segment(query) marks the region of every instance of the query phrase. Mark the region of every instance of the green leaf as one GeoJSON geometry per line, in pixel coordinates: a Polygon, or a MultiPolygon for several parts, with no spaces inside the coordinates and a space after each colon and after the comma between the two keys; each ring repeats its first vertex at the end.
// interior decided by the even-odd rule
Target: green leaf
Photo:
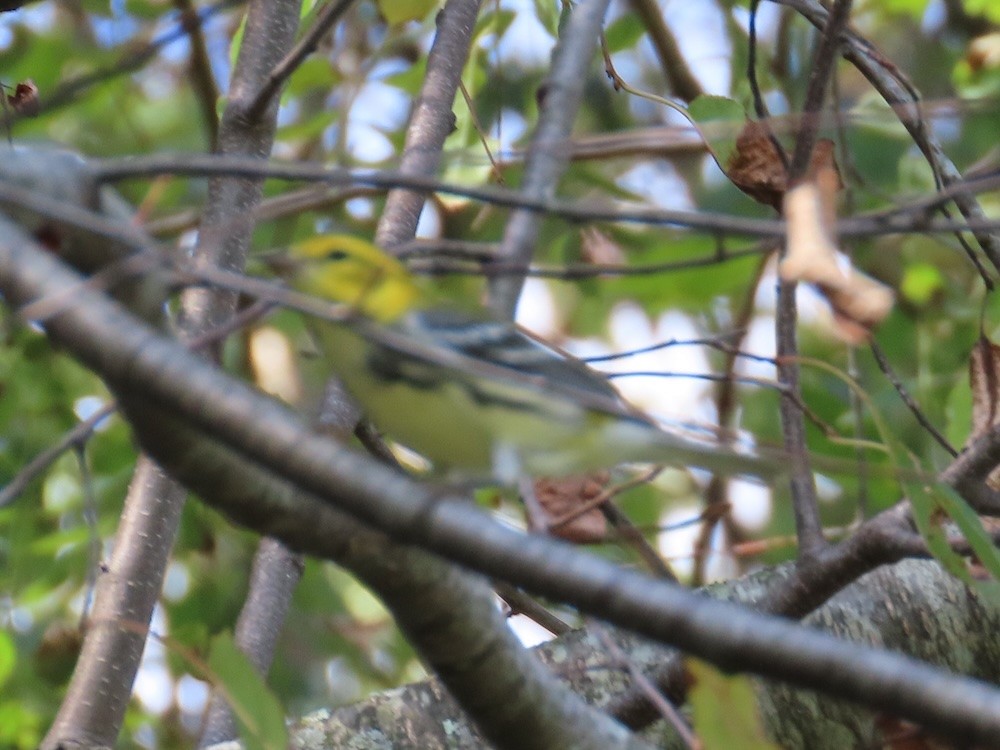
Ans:
{"type": "Polygon", "coordinates": [[[236,646],[231,635],[227,633],[216,636],[212,641],[208,662],[214,684],[222,689],[239,726],[241,737],[249,750],[283,750],[289,746],[282,707],[248,659],[236,646]]]}
{"type": "Polygon", "coordinates": [[[0,746],[7,748],[30,748],[37,747],[41,739],[42,733],[42,718],[31,709],[29,701],[17,702],[10,700],[5,700],[0,706],[0,746]]]}
{"type": "Polygon", "coordinates": [[[945,404],[945,412],[947,419],[946,437],[954,445],[963,445],[969,436],[971,425],[970,415],[973,407],[972,391],[967,377],[959,377],[950,391],[945,404]]]}
{"type": "Polygon", "coordinates": [[[493,34],[496,40],[501,39],[516,17],[516,13],[508,10],[499,10],[495,7],[479,15],[473,34],[472,41],[478,41],[484,34],[493,34]]]}
{"type": "Polygon", "coordinates": [[[953,489],[939,482],[928,484],[918,480],[911,480],[904,483],[913,511],[914,520],[931,553],[949,573],[966,584],[995,606],[1000,606],[1000,554],[983,528],[977,515],[953,489]],[[973,577],[964,558],[949,545],[943,522],[949,518],[956,524],[984,566],[993,578],[984,581],[973,577]]]}
{"type": "Polygon", "coordinates": [[[535,13],[537,18],[542,25],[553,37],[557,36],[560,20],[560,15],[559,8],[561,4],[551,0],[534,0],[535,13]]]}
{"type": "Polygon", "coordinates": [[[13,672],[16,661],[16,648],[12,636],[5,632],[0,632],[0,687],[5,683],[13,672]]]}
{"type": "Polygon", "coordinates": [[[967,583],[972,583],[965,560],[949,546],[943,526],[944,515],[937,502],[931,486],[919,481],[904,482],[905,488],[913,510],[914,521],[933,555],[949,573],[967,583]]]}
{"type": "Polygon", "coordinates": [[[613,53],[633,48],[646,32],[646,28],[635,13],[628,13],[619,18],[606,28],[605,35],[609,51],[613,53]]]}
{"type": "Polygon", "coordinates": [[[739,102],[726,97],[711,95],[701,95],[694,99],[688,107],[687,113],[696,125],[708,144],[716,161],[724,170],[735,150],[737,137],[746,119],[745,110],[739,102]]]}
{"type": "MultiPolygon", "coordinates": [[[[241,19],[236,31],[230,44],[229,55],[230,69],[235,70],[238,57],[241,47],[245,31],[246,23],[246,14],[241,19]]],[[[217,105],[220,109],[220,116],[222,112],[224,97],[220,96],[217,105]]]]}
{"type": "MultiPolygon", "coordinates": [[[[971,16],[980,15],[984,16],[994,22],[1000,22],[1000,8],[994,0],[966,0],[963,11],[971,16]]],[[[911,0],[912,2],[917,3],[917,0],[911,0]]],[[[925,5],[927,0],[923,0],[925,5]]]]}
{"type": "Polygon", "coordinates": [[[906,267],[902,280],[899,286],[902,295],[911,302],[920,306],[926,305],[934,296],[940,290],[944,287],[945,279],[937,267],[928,263],[914,263],[906,267]]]}
{"type": "Polygon", "coordinates": [[[767,740],[757,709],[757,701],[750,680],[744,676],[727,676],[707,663],[694,659],[686,659],[685,665],[694,682],[694,686],[689,690],[688,697],[693,713],[693,727],[705,750],[776,750],[778,746],[767,740]]]}
{"type": "Polygon", "coordinates": [[[899,175],[898,182],[899,190],[908,193],[922,194],[927,193],[933,193],[935,189],[934,174],[926,159],[920,154],[911,152],[903,155],[899,160],[898,169],[899,175]]]}
{"type": "MultiPolygon", "coordinates": [[[[882,0],[882,10],[887,13],[904,13],[916,19],[921,19],[930,0],[882,0]]],[[[977,0],[968,0],[967,7],[970,2],[974,2],[977,0]]],[[[967,12],[971,12],[971,8],[966,7],[967,12]]]]}
{"type": "Polygon", "coordinates": [[[438,0],[378,0],[377,4],[380,12],[390,25],[398,24],[410,21],[423,20],[433,10],[438,6],[438,0]]]}
{"type": "Polygon", "coordinates": [[[980,562],[989,573],[993,580],[985,582],[977,580],[977,588],[987,588],[991,598],[1000,603],[1000,550],[994,544],[991,538],[985,530],[978,515],[953,488],[943,483],[937,483],[935,487],[939,504],[958,527],[980,562]]]}

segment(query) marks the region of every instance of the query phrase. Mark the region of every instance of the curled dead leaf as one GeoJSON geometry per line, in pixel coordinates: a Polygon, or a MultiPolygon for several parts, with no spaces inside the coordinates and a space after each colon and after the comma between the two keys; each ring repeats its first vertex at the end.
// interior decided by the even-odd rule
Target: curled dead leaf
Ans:
{"type": "Polygon", "coordinates": [[[820,139],[814,147],[805,179],[816,184],[819,193],[820,203],[823,212],[822,217],[823,225],[832,236],[836,225],[837,195],[844,187],[834,153],[834,143],[828,139],[820,139]]]}
{"type": "Polygon", "coordinates": [[[66,623],[54,622],[47,627],[34,654],[34,664],[36,672],[45,679],[54,684],[62,684],[71,674],[82,646],[84,634],[79,626],[66,623]]]}
{"type": "Polygon", "coordinates": [[[976,38],[970,42],[966,52],[965,59],[970,69],[975,73],[985,69],[995,69],[1000,66],[1000,33],[994,32],[976,38]]]}
{"type": "Polygon", "coordinates": [[[747,121],[736,140],[736,147],[724,169],[730,180],[741,190],[759,202],[780,210],[783,196],[787,188],[788,176],[782,159],[764,126],[757,121],[747,121]]]}
{"type": "Polygon", "coordinates": [[[585,227],[580,231],[581,241],[581,254],[584,260],[595,265],[619,265],[625,263],[626,257],[620,245],[613,240],[605,233],[593,227],[585,227]]]}
{"type": "MultiPolygon", "coordinates": [[[[756,200],[781,211],[784,196],[788,189],[788,173],[784,162],[766,127],[758,121],[747,121],[737,138],[734,151],[724,169],[730,180],[741,190],[756,200]]],[[[831,190],[835,195],[843,186],[835,157],[834,142],[828,139],[819,139],[813,149],[805,178],[818,183],[824,193],[831,190]]]]}
{"type": "Polygon", "coordinates": [[[888,750],[947,750],[956,746],[940,738],[933,736],[920,726],[886,714],[880,714],[875,717],[875,725],[882,739],[882,747],[888,750]]]}
{"type": "Polygon", "coordinates": [[[826,298],[833,309],[840,336],[851,343],[859,343],[867,338],[869,331],[884,319],[891,309],[894,301],[894,294],[890,288],[852,267],[846,257],[840,254],[832,235],[831,209],[825,205],[818,181],[801,184],[788,192],[784,200],[784,213],[787,223],[787,252],[779,267],[780,276],[787,281],[801,281],[814,284],[826,298]]]}
{"type": "Polygon", "coordinates": [[[972,414],[972,429],[966,446],[981,437],[1000,423],[1000,347],[991,341],[984,335],[980,336],[971,353],[969,365],[970,385],[973,399],[972,414]]]}
{"type": "MultiPolygon", "coordinates": [[[[1000,424],[1000,347],[981,334],[970,355],[969,368],[970,386],[972,394],[972,426],[966,447],[1000,424]]],[[[987,484],[994,490],[1000,489],[1000,467],[987,476],[987,484]]]]}
{"type": "Polygon", "coordinates": [[[610,480],[610,475],[603,471],[585,475],[557,478],[541,478],[535,481],[534,490],[537,501],[548,517],[550,533],[565,540],[580,544],[602,542],[607,536],[607,521],[599,508],[590,508],[577,515],[573,515],[582,507],[602,494],[610,480]],[[571,519],[560,523],[560,519],[571,519]]]}
{"type": "Polygon", "coordinates": [[[12,94],[7,95],[7,100],[13,109],[19,113],[26,116],[32,116],[37,115],[40,110],[39,93],[37,86],[30,78],[16,85],[12,94]]]}

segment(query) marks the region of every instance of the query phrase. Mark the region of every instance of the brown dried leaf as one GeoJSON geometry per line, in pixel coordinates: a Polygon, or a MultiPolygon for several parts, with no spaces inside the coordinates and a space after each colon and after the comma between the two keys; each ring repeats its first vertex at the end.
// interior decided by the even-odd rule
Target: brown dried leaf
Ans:
{"type": "MultiPolygon", "coordinates": [[[[541,478],[536,481],[534,487],[536,499],[547,515],[550,522],[554,522],[573,513],[574,511],[600,495],[608,484],[610,477],[607,472],[596,472],[592,474],[558,478],[541,478]]],[[[607,533],[607,521],[599,508],[593,508],[565,523],[551,526],[550,531],[551,535],[579,544],[603,542],[607,533]]]]}
{"type": "Polygon", "coordinates": [[[859,343],[867,338],[869,331],[883,319],[891,309],[895,296],[889,287],[851,267],[846,259],[838,254],[838,249],[832,237],[831,209],[823,205],[820,188],[813,182],[806,182],[789,191],[784,199],[784,213],[787,223],[788,250],[778,269],[782,278],[789,281],[802,281],[814,284],[827,299],[833,309],[839,335],[851,343],[859,343]]]}
{"type": "MultiPolygon", "coordinates": [[[[738,188],[759,202],[781,210],[783,198],[788,188],[788,174],[780,155],[767,130],[759,121],[748,121],[738,135],[734,150],[725,168],[726,175],[738,188]]],[[[829,191],[835,194],[844,187],[836,161],[833,140],[819,139],[813,149],[805,179],[818,182],[824,195],[829,191]]]]}
{"type": "Polygon", "coordinates": [[[31,79],[27,79],[15,86],[13,93],[7,96],[7,101],[15,111],[26,116],[33,116],[38,114],[40,108],[38,88],[31,79]]]}
{"type": "Polygon", "coordinates": [[[876,726],[883,740],[883,747],[887,750],[947,750],[956,746],[928,734],[922,727],[885,714],[878,714],[875,720],[876,726]]]}
{"type": "Polygon", "coordinates": [[[54,622],[47,627],[34,654],[34,665],[37,673],[54,684],[63,684],[72,672],[83,643],[83,633],[78,626],[64,623],[54,622]]]}
{"type": "Polygon", "coordinates": [[[747,121],[737,138],[736,148],[725,167],[725,171],[730,180],[741,190],[759,202],[780,210],[782,198],[787,188],[788,177],[782,160],[765,127],[756,121],[747,121]]]}
{"type": "Polygon", "coordinates": [[[1000,66],[1000,33],[994,32],[975,38],[968,46],[965,59],[970,69],[974,72],[978,72],[984,69],[994,69],[1000,66]]]}
{"type": "Polygon", "coordinates": [[[587,227],[581,230],[581,253],[584,261],[597,265],[619,265],[625,263],[626,257],[620,245],[612,240],[607,234],[593,227],[587,227]]]}
{"type": "MultiPolygon", "coordinates": [[[[1000,347],[981,334],[970,355],[969,369],[970,385],[972,393],[972,426],[966,447],[1000,424],[1000,347]]],[[[987,484],[993,489],[1000,489],[1000,467],[988,475],[987,484]]]]}
{"type": "Polygon", "coordinates": [[[823,225],[832,236],[836,225],[837,195],[844,186],[835,158],[834,149],[834,143],[828,139],[820,139],[816,144],[812,153],[806,176],[807,181],[815,182],[819,192],[820,203],[823,213],[822,217],[823,225]]]}
{"type": "MultiPolygon", "coordinates": [[[[806,174],[806,179],[812,181],[820,181],[820,175],[826,173],[828,183],[834,194],[844,187],[835,155],[835,145],[832,140],[824,138],[817,140],[812,152],[806,174]]],[[[825,194],[828,190],[822,190],[822,184],[821,189],[825,194]]]]}
{"type": "Polygon", "coordinates": [[[971,353],[969,365],[970,386],[972,393],[972,428],[966,446],[984,435],[1000,422],[1000,347],[981,334],[971,353]]]}

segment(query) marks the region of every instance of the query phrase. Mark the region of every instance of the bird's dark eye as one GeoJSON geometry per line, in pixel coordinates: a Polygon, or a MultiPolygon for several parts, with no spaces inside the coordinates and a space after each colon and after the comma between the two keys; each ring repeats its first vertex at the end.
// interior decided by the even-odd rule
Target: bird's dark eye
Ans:
{"type": "Polygon", "coordinates": [[[325,257],[325,261],[339,261],[344,260],[348,257],[348,253],[341,249],[336,249],[330,251],[325,257]]]}

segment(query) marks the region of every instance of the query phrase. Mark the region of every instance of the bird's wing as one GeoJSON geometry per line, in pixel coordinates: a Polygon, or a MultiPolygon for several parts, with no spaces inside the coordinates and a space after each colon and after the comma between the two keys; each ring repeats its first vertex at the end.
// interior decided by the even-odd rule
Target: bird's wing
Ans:
{"type": "Polygon", "coordinates": [[[626,403],[604,376],[588,367],[578,359],[541,341],[513,323],[472,315],[463,310],[447,308],[433,308],[411,312],[393,330],[371,331],[374,361],[370,363],[377,371],[387,367],[404,368],[411,383],[423,379],[429,385],[443,376],[442,369],[448,369],[450,378],[464,378],[472,385],[483,380],[529,390],[544,398],[567,399],[593,410],[622,418],[648,422],[649,418],[626,403]]]}

